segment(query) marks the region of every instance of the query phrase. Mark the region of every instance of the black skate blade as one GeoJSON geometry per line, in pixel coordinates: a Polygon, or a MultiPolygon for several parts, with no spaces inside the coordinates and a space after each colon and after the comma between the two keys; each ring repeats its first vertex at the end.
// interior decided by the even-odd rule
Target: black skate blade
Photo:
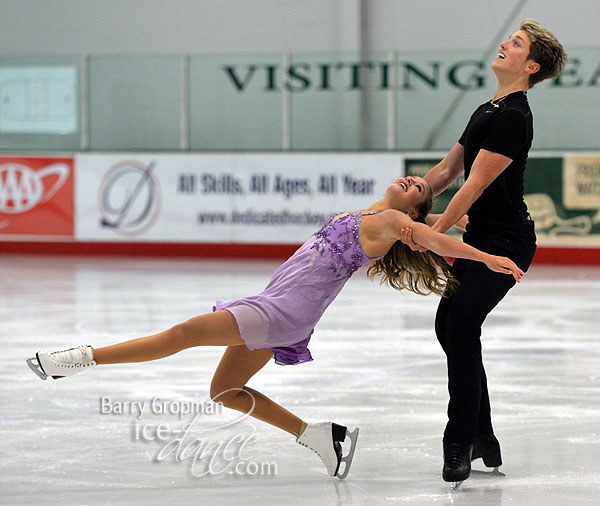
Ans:
{"type": "Polygon", "coordinates": [[[351,432],[347,430],[346,433],[350,440],[350,448],[346,456],[343,456],[340,460],[340,464],[345,462],[345,467],[343,473],[337,475],[339,479],[345,479],[348,474],[349,473],[354,454],[356,448],[357,440],[359,432],[358,426],[354,431],[351,432]]]}
{"type": "Polygon", "coordinates": [[[27,364],[34,373],[43,380],[46,380],[48,377],[43,371],[39,362],[37,358],[38,357],[32,357],[26,360],[27,364]]]}

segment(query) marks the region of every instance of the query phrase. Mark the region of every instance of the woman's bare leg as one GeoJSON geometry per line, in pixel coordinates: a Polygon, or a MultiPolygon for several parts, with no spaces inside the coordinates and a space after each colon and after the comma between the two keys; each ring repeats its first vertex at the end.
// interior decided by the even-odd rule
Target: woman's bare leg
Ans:
{"type": "Polygon", "coordinates": [[[110,346],[94,349],[94,360],[99,364],[108,364],[138,362],[154,360],[165,357],[194,346],[216,346],[223,345],[228,347],[215,373],[211,386],[211,397],[229,408],[248,413],[255,405],[250,415],[297,436],[303,426],[302,420],[259,392],[246,386],[246,382],[268,362],[273,354],[270,350],[249,350],[241,338],[237,324],[232,314],[225,310],[198,316],[157,334],[127,341],[110,346]]]}
{"type": "Polygon", "coordinates": [[[97,364],[108,364],[138,362],[154,360],[169,356],[184,349],[196,346],[229,346],[244,345],[235,319],[229,311],[223,310],[198,316],[164,331],[151,336],[134,339],[106,347],[94,348],[94,359],[97,364]]]}
{"type": "Polygon", "coordinates": [[[264,421],[293,435],[298,436],[303,426],[303,421],[281,406],[261,393],[246,386],[247,381],[269,361],[273,354],[270,350],[262,349],[251,351],[245,346],[229,346],[225,352],[218,366],[212,381],[210,392],[211,398],[229,408],[248,413],[255,418],[264,421]]]}

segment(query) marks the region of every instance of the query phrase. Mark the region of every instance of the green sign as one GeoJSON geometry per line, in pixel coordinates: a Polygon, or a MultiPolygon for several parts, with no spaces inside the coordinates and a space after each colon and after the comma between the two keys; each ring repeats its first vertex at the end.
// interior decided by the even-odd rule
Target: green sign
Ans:
{"type": "MultiPolygon", "coordinates": [[[[525,200],[530,213],[536,224],[536,232],[540,246],[553,244],[565,246],[572,245],[600,246],[600,156],[588,155],[567,155],[561,158],[532,156],[528,160],[525,175],[525,200]]],[[[424,176],[430,168],[440,162],[439,158],[410,158],[405,161],[407,175],[424,176]]],[[[435,199],[433,213],[442,213],[456,192],[465,181],[461,175],[452,185],[435,199]]]]}

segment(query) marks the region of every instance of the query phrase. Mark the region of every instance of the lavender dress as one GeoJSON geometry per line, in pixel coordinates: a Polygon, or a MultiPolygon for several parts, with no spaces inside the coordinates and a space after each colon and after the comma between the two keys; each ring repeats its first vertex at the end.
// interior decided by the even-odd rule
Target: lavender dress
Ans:
{"type": "Polygon", "coordinates": [[[276,363],[280,365],[293,365],[313,360],[307,345],[317,322],[351,276],[357,269],[373,260],[365,255],[359,242],[359,232],[362,216],[369,213],[360,212],[343,216],[334,222],[333,217],[276,270],[265,290],[258,295],[227,302],[217,301],[214,311],[226,309],[234,315],[242,338],[249,350],[268,349],[273,350],[276,363]]]}

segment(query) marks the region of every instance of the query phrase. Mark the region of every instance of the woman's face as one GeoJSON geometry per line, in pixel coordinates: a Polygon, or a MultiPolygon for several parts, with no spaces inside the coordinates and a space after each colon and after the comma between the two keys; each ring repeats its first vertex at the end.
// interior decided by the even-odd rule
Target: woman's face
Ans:
{"type": "Polygon", "coordinates": [[[405,178],[399,178],[393,181],[388,187],[385,195],[391,206],[395,209],[405,212],[414,213],[419,203],[426,199],[430,190],[429,186],[422,177],[409,176],[405,178]]]}

